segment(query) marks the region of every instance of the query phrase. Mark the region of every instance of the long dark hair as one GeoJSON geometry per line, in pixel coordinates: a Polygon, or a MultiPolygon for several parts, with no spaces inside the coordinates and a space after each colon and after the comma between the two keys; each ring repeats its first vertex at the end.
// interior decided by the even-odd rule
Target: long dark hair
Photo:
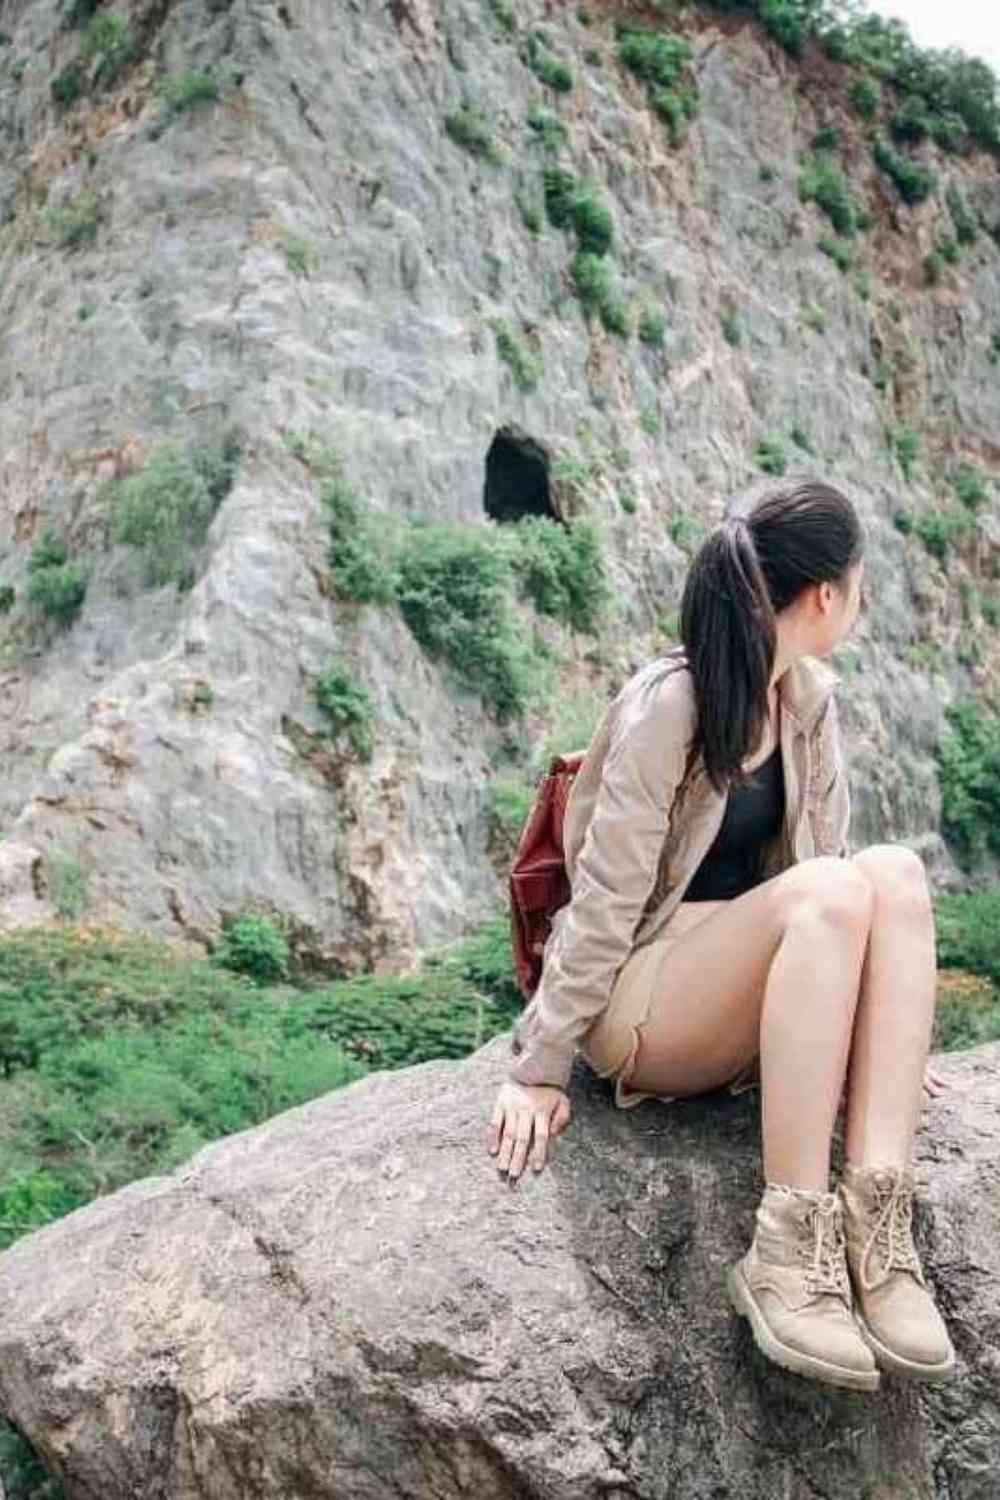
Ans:
{"type": "Polygon", "coordinates": [[[828,580],[842,586],[846,574],[861,558],[863,538],[859,519],[851,502],[833,486],[819,480],[806,480],[767,490],[751,508],[737,507],[706,539],[690,567],[682,599],[680,631],[688,666],[693,676],[698,713],[697,746],[712,784],[719,790],[743,780],[742,764],[759,742],[768,713],[767,694],[776,652],[776,614],[794,601],[807,586],[828,580]]]}

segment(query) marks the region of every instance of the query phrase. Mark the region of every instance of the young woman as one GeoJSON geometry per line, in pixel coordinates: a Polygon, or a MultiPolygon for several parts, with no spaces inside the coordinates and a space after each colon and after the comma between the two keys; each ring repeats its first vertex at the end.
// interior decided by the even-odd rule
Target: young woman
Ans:
{"type": "Polygon", "coordinates": [[[847,844],[850,805],[830,672],[819,662],[846,637],[858,613],[863,572],[861,527],[852,504],[830,484],[811,480],[771,490],[744,516],[732,516],[707,538],[689,570],[681,611],[682,646],[634,674],[611,706],[574,781],[563,834],[572,894],[546,944],[541,984],[513,1034],[514,1059],[487,1130],[487,1147],[513,1184],[530,1160],[537,1171],[571,1116],[566,1089],[576,1045],[626,1108],[650,1096],[670,1099],[761,1080],[764,1189],[751,1248],[728,1273],[728,1295],[768,1357],[806,1376],[867,1391],[877,1387],[880,1369],[936,1381],[953,1373],[954,1351],[922,1274],[911,1236],[913,1141],[922,1094],[940,1083],[926,1068],[935,996],[934,928],[925,874],[917,856],[903,847],[877,846],[851,856],[847,844]],[[845,1171],[836,1194],[829,1191],[830,1137],[846,1083],[845,1171]]]}

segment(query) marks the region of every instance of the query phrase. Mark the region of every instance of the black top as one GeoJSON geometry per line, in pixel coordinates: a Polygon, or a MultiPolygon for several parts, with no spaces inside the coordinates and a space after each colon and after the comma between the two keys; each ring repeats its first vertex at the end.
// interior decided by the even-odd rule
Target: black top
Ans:
{"type": "Polygon", "coordinates": [[[761,858],[764,847],[779,833],[784,816],[785,800],[783,769],[779,746],[752,774],[752,778],[745,786],[729,789],[723,822],[711,847],[698,868],[683,897],[686,902],[735,898],[761,883],[761,858]]]}

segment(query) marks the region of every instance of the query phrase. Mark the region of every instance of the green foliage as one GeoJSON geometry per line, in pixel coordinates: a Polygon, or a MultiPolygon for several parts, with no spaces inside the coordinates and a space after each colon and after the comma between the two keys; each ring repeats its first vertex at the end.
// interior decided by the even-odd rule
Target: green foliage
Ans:
{"type": "Polygon", "coordinates": [[[609,207],[598,199],[593,189],[582,189],[574,198],[572,220],[581,250],[597,255],[606,255],[611,248],[613,241],[613,218],[609,207]]]}
{"type": "Polygon", "coordinates": [[[125,19],[117,14],[102,12],[93,16],[85,31],[80,55],[92,65],[91,79],[95,87],[110,86],[138,56],[138,45],[125,19]]]}
{"type": "Polygon", "coordinates": [[[868,301],[871,295],[871,276],[869,271],[865,270],[861,270],[856,273],[853,281],[854,287],[859,297],[864,301],[868,301]]]}
{"type": "Polygon", "coordinates": [[[638,337],[646,345],[653,348],[662,348],[665,340],[666,318],[660,309],[645,305],[640,313],[638,327],[638,337]]]}
{"type": "Polygon", "coordinates": [[[248,912],[237,917],[225,926],[219,943],[212,956],[213,963],[234,973],[241,974],[261,983],[271,983],[287,978],[289,972],[290,952],[286,935],[278,924],[263,914],[248,912]]]}
{"type": "Polygon", "coordinates": [[[919,449],[919,438],[912,428],[905,425],[900,425],[890,431],[890,443],[907,482],[911,479],[913,469],[917,460],[919,449]]]}
{"type": "Polygon", "coordinates": [[[488,0],[490,9],[501,27],[509,33],[513,33],[516,29],[516,15],[513,5],[507,0],[488,0]]]}
{"type": "Polygon", "coordinates": [[[544,517],[528,517],[519,522],[513,532],[517,545],[512,558],[514,569],[523,589],[540,613],[558,617],[576,631],[597,634],[609,601],[610,592],[604,569],[598,532],[590,521],[581,520],[569,527],[544,517]]]}
{"type": "Polygon", "coordinates": [[[766,31],[793,56],[801,56],[811,31],[811,13],[814,7],[803,4],[803,0],[758,0],[758,13],[766,31]]]}
{"type": "Polygon", "coordinates": [[[738,314],[734,311],[727,311],[720,316],[720,323],[723,335],[727,342],[734,347],[738,347],[742,342],[743,337],[742,326],[738,314]]]}
{"type": "Polygon", "coordinates": [[[912,513],[905,509],[894,512],[893,519],[893,523],[896,529],[904,536],[909,535],[913,532],[914,526],[914,519],[912,513]]]}
{"type": "Polygon", "coordinates": [[[627,303],[619,293],[613,291],[600,303],[599,314],[603,326],[610,332],[621,338],[626,339],[631,335],[632,323],[627,303]]]}
{"type": "Polygon", "coordinates": [[[281,243],[289,269],[298,277],[309,277],[317,262],[316,252],[310,241],[300,236],[286,233],[281,243]]]}
{"type": "Polygon", "coordinates": [[[974,524],[969,516],[963,513],[934,510],[915,521],[913,528],[929,552],[943,564],[946,563],[951,547],[956,539],[969,532],[974,524]]]}
{"type": "Polygon", "coordinates": [[[49,856],[48,867],[52,902],[59,917],[68,921],[76,921],[86,909],[88,896],[86,875],[76,859],[60,851],[55,851],[49,856]]]}
{"type": "Polygon", "coordinates": [[[910,157],[897,153],[882,140],[876,140],[873,146],[873,154],[876,164],[892,179],[905,203],[914,204],[923,201],[932,193],[936,185],[936,178],[933,171],[910,157]]]}
{"type": "Polygon", "coordinates": [[[857,207],[844,179],[837,166],[827,155],[805,156],[801,164],[798,188],[800,199],[805,202],[814,201],[827,214],[837,232],[846,238],[852,238],[857,228],[857,207]]]}
{"type": "Polygon", "coordinates": [[[497,778],[490,783],[488,790],[488,809],[491,822],[504,838],[510,839],[517,836],[522,828],[534,801],[535,788],[521,781],[509,777],[497,778]]]}
{"type": "Polygon", "coordinates": [[[937,748],[938,771],[942,797],[942,830],[966,868],[972,868],[986,853],[1000,858],[1000,717],[986,713],[976,702],[971,700],[948,707],[946,714],[950,729],[937,748]]]}
{"type": "Polygon", "coordinates": [[[203,544],[211,521],[233,484],[242,453],[234,435],[228,435],[219,447],[186,447],[178,441],[166,441],[155,450],[143,470],[113,485],[110,491],[115,510],[113,526],[114,540],[138,548],[143,561],[145,583],[155,588],[171,582],[182,585],[189,581],[190,553],[203,544]]]}
{"type": "Polygon", "coordinates": [[[529,392],[536,388],[543,372],[542,360],[537,356],[530,354],[516,338],[507,325],[500,319],[493,324],[498,356],[510,367],[516,387],[523,392],[529,392]]]}
{"type": "Polygon", "coordinates": [[[83,95],[85,83],[84,74],[79,62],[73,61],[64,68],[52,79],[50,87],[53,99],[63,110],[70,107],[83,95]]]}
{"type": "Polygon", "coordinates": [[[575,200],[578,192],[578,184],[575,175],[567,169],[551,163],[543,169],[543,182],[545,209],[550,223],[557,228],[567,228],[572,224],[575,200]]]}
{"type": "Polygon", "coordinates": [[[771,165],[766,163],[759,166],[758,176],[760,181],[764,183],[770,183],[776,180],[778,176],[777,170],[771,165]]]}
{"type": "Polygon", "coordinates": [[[928,253],[924,258],[923,265],[924,278],[927,285],[934,285],[939,282],[944,269],[944,260],[939,250],[928,253]]]}
{"type": "Polygon", "coordinates": [[[610,295],[612,288],[612,273],[608,262],[602,257],[588,251],[578,251],[574,257],[570,269],[571,277],[578,296],[586,308],[597,310],[610,295]]]}
{"type": "Polygon", "coordinates": [[[873,119],[877,113],[881,103],[881,90],[877,82],[867,77],[858,78],[852,85],[848,96],[853,107],[862,118],[869,121],[873,119]]]}
{"type": "Polygon", "coordinates": [[[1000,626],[1000,600],[989,597],[980,597],[980,611],[985,622],[993,628],[1000,626]]]}
{"type": "Polygon", "coordinates": [[[844,274],[852,267],[853,259],[849,247],[829,236],[822,236],[818,242],[818,248],[833,261],[844,274]]]}
{"type": "Polygon", "coordinates": [[[944,261],[954,265],[960,260],[962,252],[958,243],[954,238],[946,237],[938,242],[938,251],[944,261]]]}
{"type": "Polygon", "coordinates": [[[969,245],[975,242],[978,234],[978,227],[975,219],[956,183],[950,183],[946,191],[946,203],[954,225],[958,242],[963,245],[969,245]]]}
{"type": "Polygon", "coordinates": [[[515,202],[518,208],[523,224],[533,235],[540,233],[542,226],[542,219],[540,209],[524,194],[518,191],[515,195],[515,202]]]}
{"type": "Polygon", "coordinates": [[[488,528],[448,522],[424,522],[411,525],[402,544],[398,564],[397,599],[405,621],[418,641],[431,655],[443,658],[482,696],[501,720],[522,713],[532,702],[540,686],[538,663],[519,626],[512,602],[512,569],[509,550],[499,544],[488,528]]]}
{"type": "Polygon", "coordinates": [[[803,308],[803,319],[807,327],[821,334],[826,332],[828,324],[827,315],[823,308],[813,303],[808,303],[803,308]]]}
{"type": "Polygon", "coordinates": [[[957,969],[989,980],[994,987],[992,1004],[987,995],[974,1007],[939,1002],[934,1044],[940,1047],[972,1046],[1000,1038],[1000,888],[994,888],[942,895],[937,901],[935,910],[938,964],[942,970],[957,969]]]}
{"type": "Polygon", "coordinates": [[[659,435],[662,430],[662,418],[658,408],[654,403],[643,407],[640,413],[640,425],[646,434],[654,437],[659,435]]]}
{"type": "Polygon", "coordinates": [[[909,94],[904,97],[900,107],[890,119],[889,123],[890,131],[897,141],[910,143],[916,143],[922,140],[928,135],[930,128],[930,118],[925,101],[918,94],[909,94]]]}
{"type": "Polygon", "coordinates": [[[395,584],[391,569],[384,560],[380,535],[375,521],[366,507],[345,479],[339,458],[329,453],[320,496],[328,517],[329,539],[327,559],[335,589],[340,597],[360,603],[387,604],[393,600],[395,584]]]}
{"type": "Polygon", "coordinates": [[[475,156],[495,164],[501,160],[493,139],[491,128],[482,111],[470,105],[466,105],[444,117],[445,131],[454,142],[475,156]]]}
{"type": "Polygon", "coordinates": [[[219,87],[216,81],[210,74],[194,70],[185,70],[166,76],[161,82],[161,92],[170,114],[177,115],[194,108],[199,104],[217,102],[219,97],[219,87]]]}
{"type": "Polygon", "coordinates": [[[539,106],[533,106],[529,111],[527,118],[527,125],[546,152],[555,153],[565,145],[568,139],[568,132],[566,127],[554,113],[539,106]]]}
{"type": "Polygon", "coordinates": [[[957,497],[969,510],[976,511],[987,503],[989,497],[982,473],[972,465],[963,461],[949,474],[949,481],[957,497]]]}
{"type": "Polygon", "coordinates": [[[787,465],[787,460],[784,446],[780,439],[775,437],[762,437],[756,444],[754,456],[758,468],[771,475],[780,475],[785,472],[787,465]]]}
{"type": "Polygon", "coordinates": [[[357,755],[364,760],[370,760],[374,749],[374,706],[368,689],[356,680],[345,663],[336,662],[316,681],[315,690],[317,704],[330,720],[335,736],[346,735],[357,755]]]}
{"type": "Polygon", "coordinates": [[[101,218],[101,207],[97,196],[92,190],[85,190],[60,206],[48,209],[43,217],[46,227],[54,236],[59,248],[75,249],[95,241],[101,218]]]}
{"type": "Polygon", "coordinates": [[[791,430],[790,437],[793,442],[804,451],[810,454],[814,454],[814,449],[808,435],[801,426],[795,425],[791,430]]]}
{"type": "Polygon", "coordinates": [[[667,529],[671,541],[683,551],[689,553],[698,546],[704,534],[704,527],[698,518],[682,511],[671,517],[667,529]]]}
{"type": "Polygon", "coordinates": [[[693,48],[687,38],[663,31],[623,27],[618,32],[618,53],[620,62],[645,82],[650,105],[667,124],[672,144],[678,145],[683,137],[686,123],[698,110],[698,91],[695,83],[681,83],[682,74],[693,62],[693,48]]]}
{"type": "Polygon", "coordinates": [[[568,92],[572,90],[574,83],[573,73],[567,64],[553,54],[537,34],[532,34],[528,40],[525,55],[527,64],[539,79],[548,86],[559,92],[568,92]]]}
{"type": "Polygon", "coordinates": [[[15,604],[16,596],[16,592],[13,586],[9,585],[0,586],[0,615],[9,613],[15,604]]]}
{"type": "Polygon", "coordinates": [[[839,131],[833,126],[828,125],[821,128],[814,136],[810,144],[813,152],[830,152],[839,149],[840,143],[839,131]]]}
{"type": "Polygon", "coordinates": [[[46,530],[33,550],[27,564],[29,577],[26,595],[29,605],[38,612],[66,626],[72,621],[82,606],[87,590],[87,580],[78,565],[68,560],[68,549],[64,540],[51,530],[46,530]]]}

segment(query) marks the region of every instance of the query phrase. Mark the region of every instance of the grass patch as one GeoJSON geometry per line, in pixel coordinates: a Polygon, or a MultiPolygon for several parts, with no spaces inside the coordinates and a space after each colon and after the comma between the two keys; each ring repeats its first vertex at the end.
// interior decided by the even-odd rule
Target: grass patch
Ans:
{"type": "Polygon", "coordinates": [[[219,85],[209,73],[195,70],[184,70],[166,76],[162,81],[160,87],[162,97],[170,114],[175,116],[189,111],[202,104],[217,102],[220,96],[219,85]]]}
{"type": "Polygon", "coordinates": [[[787,459],[784,446],[779,438],[764,436],[757,442],[754,453],[754,459],[757,467],[766,473],[777,476],[785,473],[787,466],[787,459]]]}
{"type": "Polygon", "coordinates": [[[345,736],[359,758],[365,761],[370,760],[374,749],[374,705],[368,689],[357,680],[345,662],[334,662],[315,684],[316,703],[331,723],[334,738],[345,736]]]}
{"type": "Polygon", "coordinates": [[[804,156],[801,165],[798,186],[800,200],[807,202],[813,201],[826,213],[837,232],[845,238],[852,238],[857,228],[857,206],[838,167],[827,155],[804,156]]]}
{"type": "Polygon", "coordinates": [[[516,387],[523,392],[530,392],[537,387],[543,372],[543,365],[539,356],[529,353],[503,321],[499,320],[493,324],[498,357],[510,368],[516,387]]]}
{"type": "Polygon", "coordinates": [[[685,71],[691,68],[693,57],[692,44],[684,37],[663,31],[634,28],[620,28],[619,33],[618,55],[621,63],[646,84],[650,105],[666,124],[673,145],[679,144],[684,136],[687,122],[698,112],[698,91],[695,83],[681,81],[685,71]]]}
{"type": "Polygon", "coordinates": [[[834,261],[840,271],[844,274],[852,268],[853,258],[848,246],[830,236],[822,236],[817,243],[820,251],[834,261]]]}
{"type": "Polygon", "coordinates": [[[909,204],[923,202],[936,188],[936,176],[932,170],[908,156],[896,152],[880,139],[873,144],[873,156],[877,165],[893,182],[903,200],[909,204]]]}

